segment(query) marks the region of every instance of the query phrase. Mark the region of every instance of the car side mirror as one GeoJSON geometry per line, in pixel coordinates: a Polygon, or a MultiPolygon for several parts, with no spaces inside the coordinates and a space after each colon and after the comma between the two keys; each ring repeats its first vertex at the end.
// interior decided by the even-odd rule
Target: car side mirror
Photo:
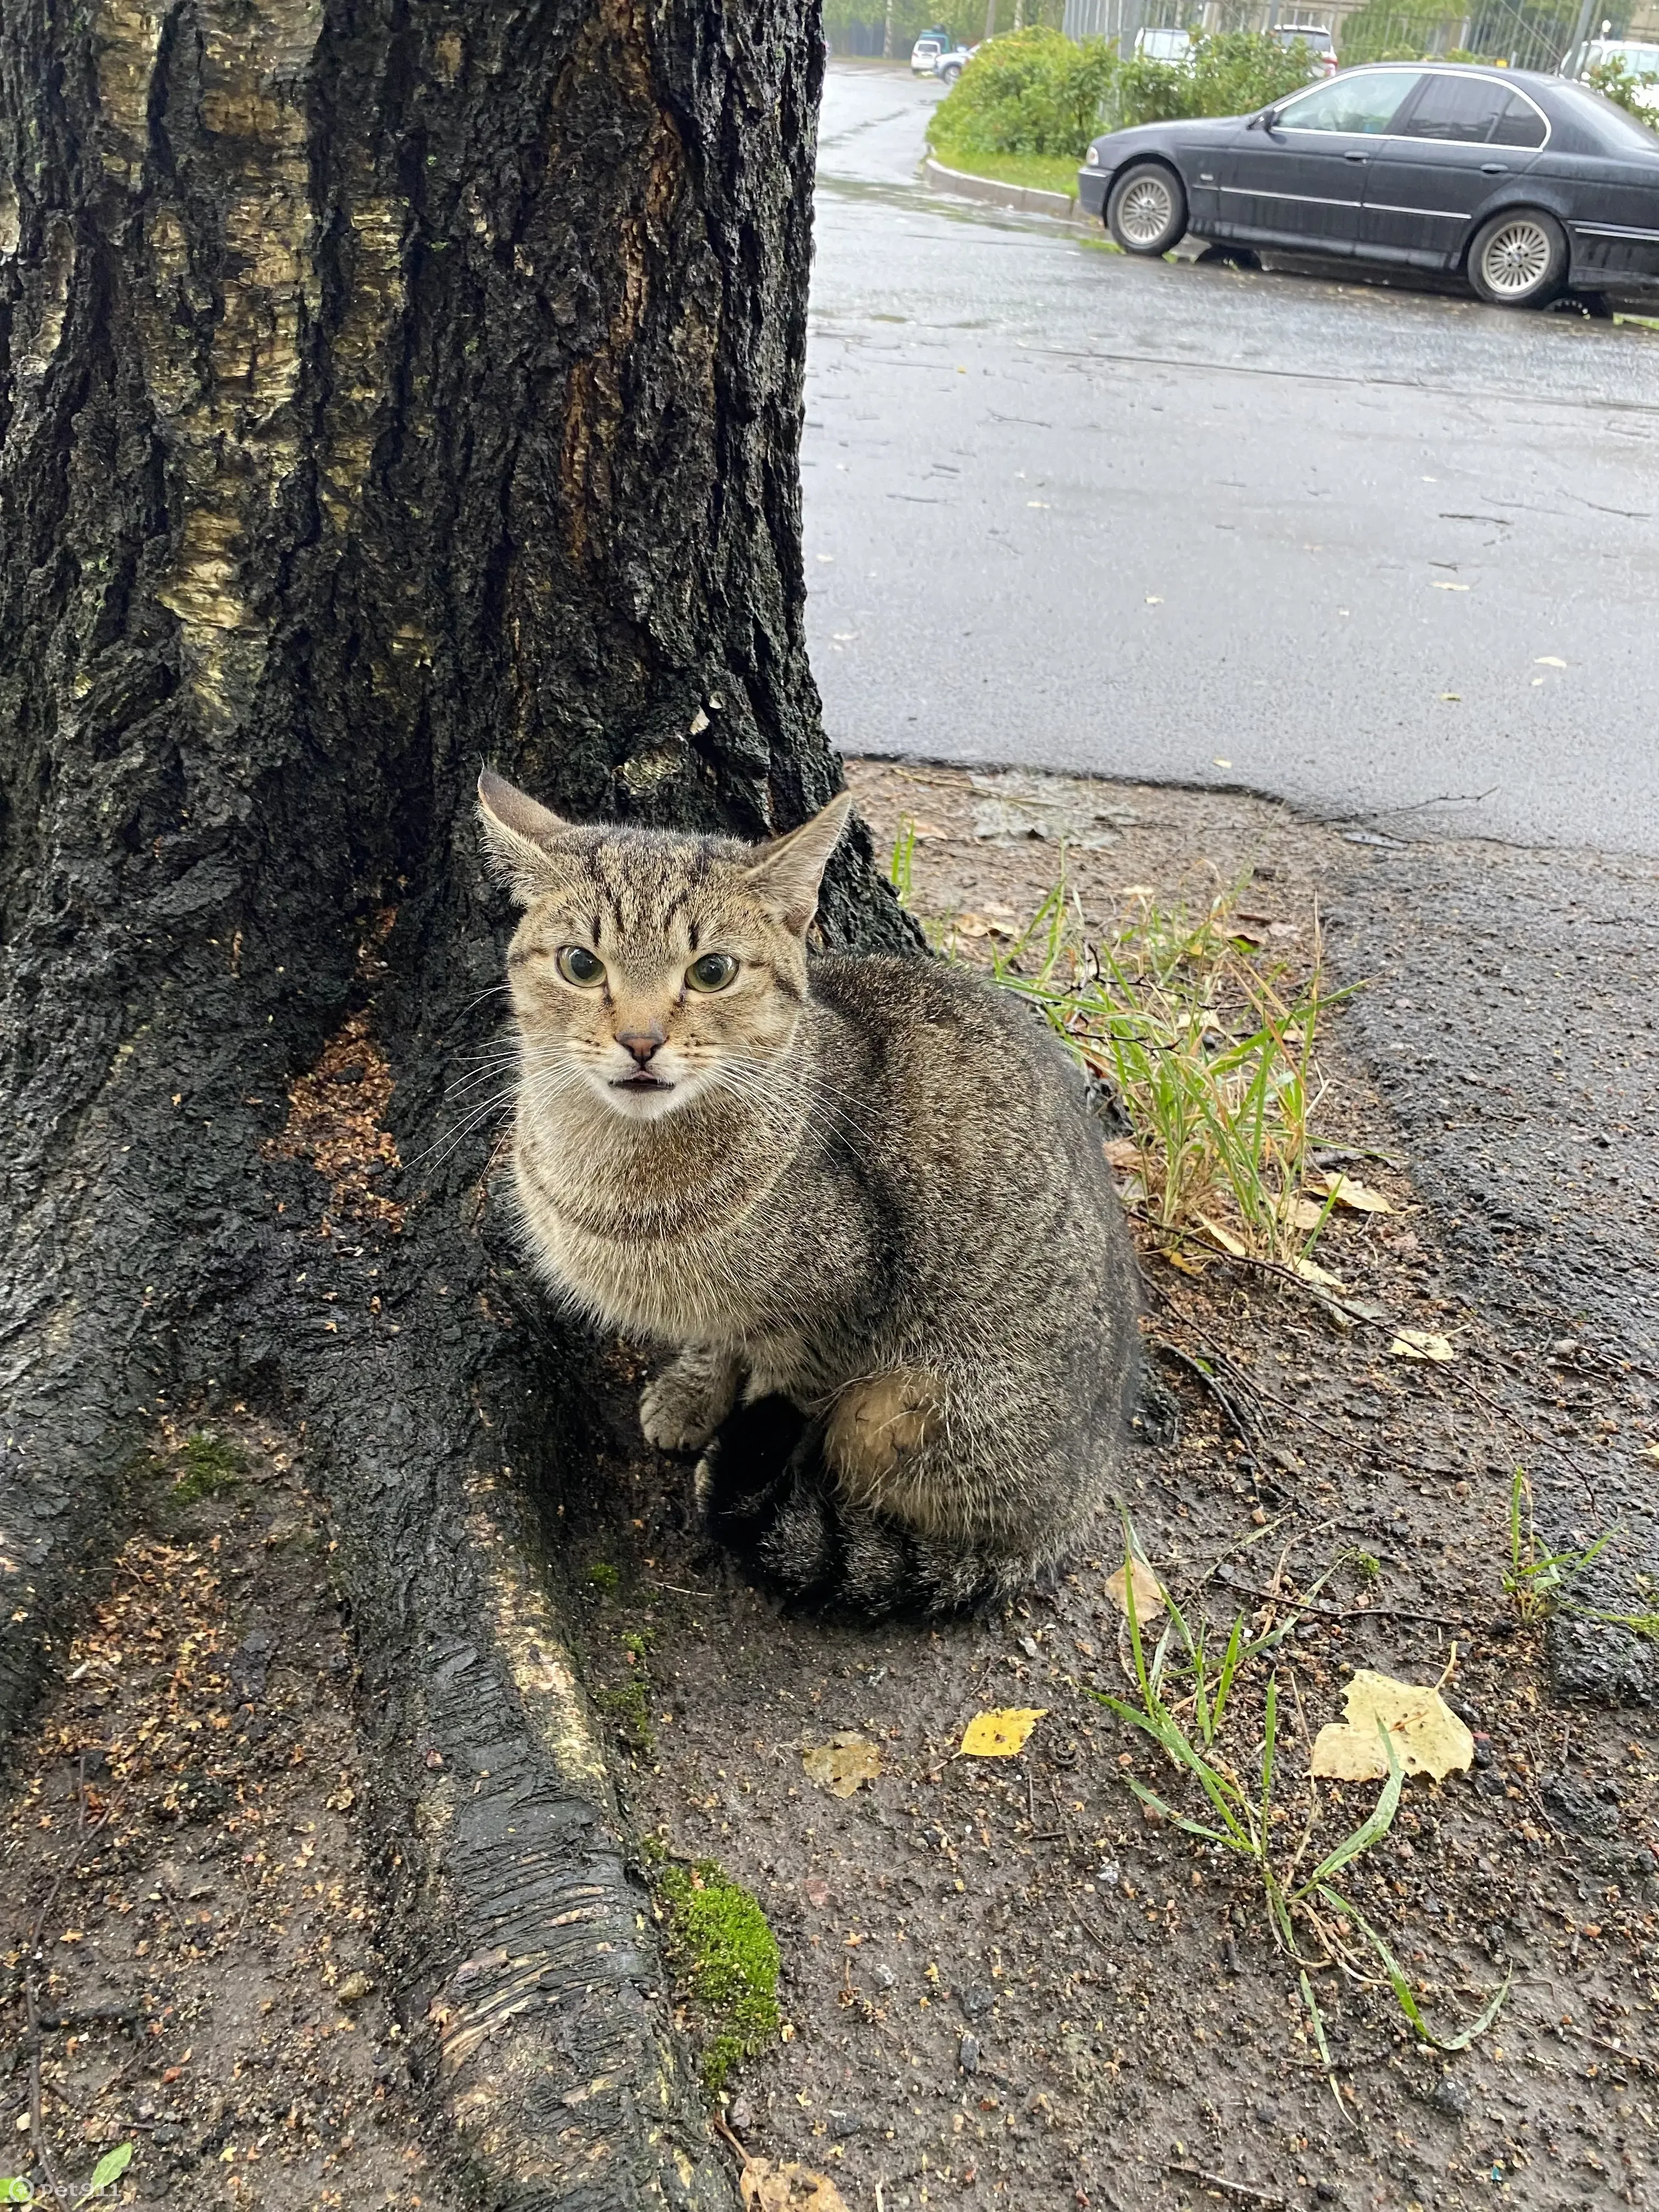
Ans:
{"type": "Polygon", "coordinates": [[[1253,127],[1258,127],[1266,131],[1272,131],[1279,122],[1279,110],[1274,106],[1269,106],[1253,120],[1253,127]]]}

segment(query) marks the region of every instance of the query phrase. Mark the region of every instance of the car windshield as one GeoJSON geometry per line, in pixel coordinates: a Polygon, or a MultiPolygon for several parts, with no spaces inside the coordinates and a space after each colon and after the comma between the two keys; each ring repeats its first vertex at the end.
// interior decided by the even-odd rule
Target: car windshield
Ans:
{"type": "Polygon", "coordinates": [[[1647,125],[1604,95],[1577,83],[1561,83],[1556,94],[1577,121],[1589,129],[1606,149],[1624,153],[1659,154],[1659,137],[1647,125]]]}

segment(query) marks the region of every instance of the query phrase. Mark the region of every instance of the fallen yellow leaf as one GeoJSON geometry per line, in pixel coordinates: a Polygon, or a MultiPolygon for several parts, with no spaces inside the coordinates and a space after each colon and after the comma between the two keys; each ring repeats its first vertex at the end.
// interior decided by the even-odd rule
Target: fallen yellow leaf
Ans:
{"type": "Polygon", "coordinates": [[[1385,1729],[1405,1773],[1427,1772],[1438,1781],[1452,1770],[1466,1770],[1473,1761],[1474,1737],[1434,1687],[1407,1684],[1366,1669],[1354,1674],[1346,1693],[1347,1723],[1330,1723],[1321,1729],[1313,1750],[1312,1771],[1316,1776],[1341,1780],[1382,1780],[1388,1776],[1388,1757],[1379,1729],[1385,1729]]]}
{"type": "Polygon", "coordinates": [[[1019,1753],[1037,1722],[1044,1717],[1048,1709],[997,1709],[977,1713],[966,1727],[960,1747],[962,1754],[981,1758],[1006,1758],[1019,1753]]]}
{"type": "Polygon", "coordinates": [[[1564,669],[1569,665],[1564,659],[1552,655],[1536,656],[1534,665],[1548,666],[1559,669],[1564,669]]]}
{"type": "Polygon", "coordinates": [[[1659,1442],[1650,1442],[1643,1448],[1644,1455],[1659,1462],[1659,1442]]]}
{"type": "Polygon", "coordinates": [[[1328,1173],[1324,1179],[1324,1188],[1334,1196],[1337,1204],[1354,1211],[1379,1214],[1390,1212],[1393,1209],[1387,1198],[1352,1178],[1342,1174],[1328,1173]]]}
{"type": "Polygon", "coordinates": [[[1304,1232],[1316,1229],[1324,1218],[1325,1208],[1309,1198],[1287,1195],[1280,1202],[1278,1208],[1279,1218],[1297,1231],[1304,1232]]]}
{"type": "Polygon", "coordinates": [[[1468,584],[1444,580],[1431,580],[1432,587],[1452,592],[1468,592],[1472,587],[1468,584]]]}
{"type": "Polygon", "coordinates": [[[1303,1257],[1296,1262],[1295,1272],[1304,1279],[1340,1292],[1343,1291],[1345,1286],[1340,1279],[1320,1266],[1310,1258],[1303,1257]]]}
{"type": "Polygon", "coordinates": [[[1203,1261],[1191,1257],[1173,1248],[1165,1251],[1162,1255],[1168,1265],[1180,1273],[1193,1278],[1201,1278],[1206,1271],[1206,1264],[1203,1261]]]}
{"type": "Polygon", "coordinates": [[[1248,1248],[1238,1237],[1206,1214],[1199,1213],[1196,1218],[1201,1226],[1222,1249],[1235,1257],[1242,1258],[1247,1256],[1248,1248]]]}
{"type": "Polygon", "coordinates": [[[1391,1355],[1413,1360],[1439,1362],[1451,1361],[1455,1356],[1455,1347],[1446,1336],[1420,1330],[1402,1328],[1395,1336],[1389,1347],[1391,1355]]]}
{"type": "MultiPolygon", "coordinates": [[[[1144,1560],[1134,1557],[1132,1561],[1133,1593],[1138,1621],[1146,1620],[1165,1609],[1165,1593],[1155,1575],[1144,1560]]],[[[1128,1611],[1126,1571],[1121,1566],[1107,1579],[1106,1593],[1126,1618],[1128,1611]]]]}
{"type": "Polygon", "coordinates": [[[881,1770],[878,1747],[855,1733],[842,1732],[833,1736],[827,1744],[807,1748],[802,1754],[803,1768],[811,1780],[842,1798],[850,1797],[863,1782],[874,1780],[881,1770]]]}
{"type": "Polygon", "coordinates": [[[749,2157],[739,2176],[739,2192],[744,2212],[847,2212],[845,2201],[832,2181],[795,2163],[778,2165],[763,2156],[749,2157]]]}

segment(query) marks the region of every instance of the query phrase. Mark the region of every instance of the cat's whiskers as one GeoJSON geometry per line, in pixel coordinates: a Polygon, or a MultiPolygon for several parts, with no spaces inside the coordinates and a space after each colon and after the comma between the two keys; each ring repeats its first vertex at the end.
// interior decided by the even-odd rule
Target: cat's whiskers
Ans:
{"type": "MultiPolygon", "coordinates": [[[[514,1079],[484,1098],[471,1100],[458,1121],[426,1150],[412,1158],[410,1164],[442,1164],[466,1139],[499,1112],[504,1120],[526,1092],[538,1107],[550,1102],[559,1088],[569,1087],[563,1053],[540,1048],[518,1050],[503,1065],[511,1068],[514,1079]]],[[[501,1071],[493,1068],[471,1082],[453,1088],[464,1091],[501,1071]]]]}
{"type": "Polygon", "coordinates": [[[815,1076],[793,1075],[787,1079],[790,1087],[787,1091],[779,1087],[775,1069],[761,1070],[756,1063],[733,1060],[722,1063],[716,1075],[755,1112],[778,1129],[813,1129],[821,1136],[827,1133],[855,1147],[876,1142],[877,1131],[830,1086],[819,1085],[815,1076]]]}

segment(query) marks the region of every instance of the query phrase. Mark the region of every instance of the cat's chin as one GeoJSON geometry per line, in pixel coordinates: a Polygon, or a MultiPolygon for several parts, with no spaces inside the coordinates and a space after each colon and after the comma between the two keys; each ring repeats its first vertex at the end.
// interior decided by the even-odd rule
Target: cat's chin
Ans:
{"type": "Polygon", "coordinates": [[[687,1103],[700,1087],[692,1080],[684,1079],[674,1082],[659,1081],[650,1083],[627,1081],[605,1083],[599,1092],[607,1108],[623,1120],[633,1122],[659,1121],[687,1103]]]}

